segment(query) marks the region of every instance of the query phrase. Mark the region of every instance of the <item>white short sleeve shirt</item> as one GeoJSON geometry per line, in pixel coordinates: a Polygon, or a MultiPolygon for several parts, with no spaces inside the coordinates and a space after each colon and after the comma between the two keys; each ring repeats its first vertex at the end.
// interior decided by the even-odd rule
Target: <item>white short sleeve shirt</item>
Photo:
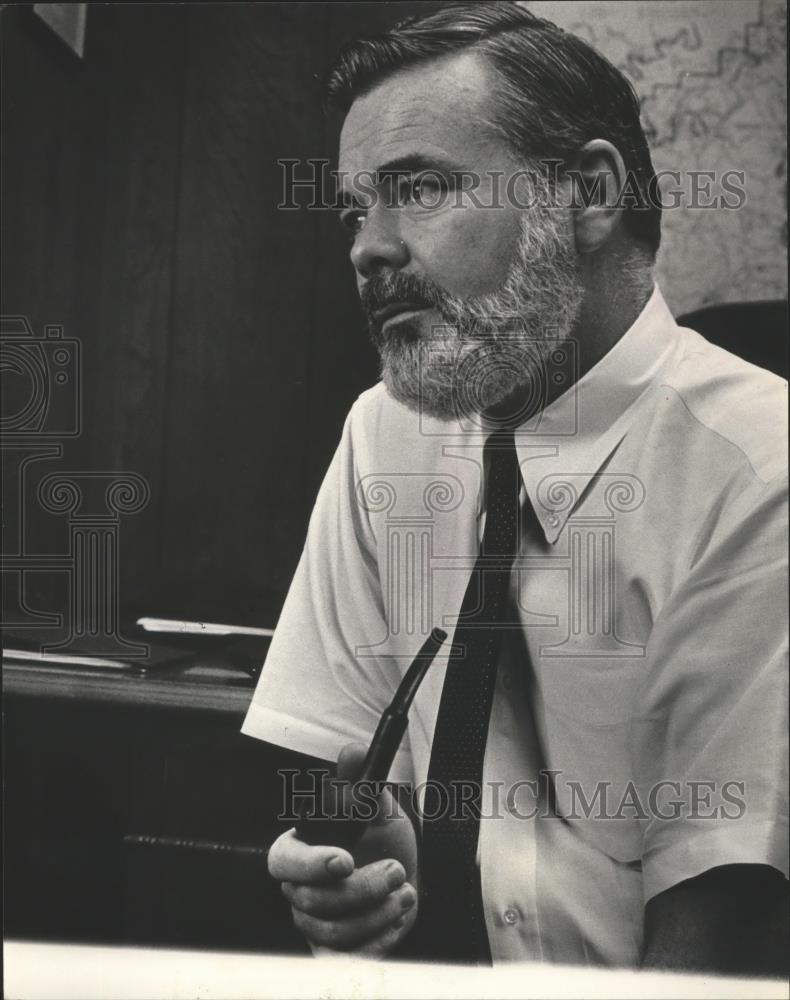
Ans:
{"type": "MultiPolygon", "coordinates": [[[[519,554],[512,573],[512,615],[505,632],[485,756],[483,814],[478,855],[493,960],[541,960],[634,966],[640,958],[643,906],[652,896],[719,864],[767,863],[787,874],[786,383],[677,326],[657,288],[633,326],[596,366],[572,385],[573,352],[559,347],[549,358],[549,378],[568,379],[569,389],[515,433],[524,490],[519,554]]],[[[354,404],[314,508],[307,540],[242,732],[329,761],[350,740],[367,743],[400,678],[433,625],[453,631],[482,533],[485,427],[427,419],[400,406],[378,384],[354,404]]],[[[446,663],[446,650],[424,678],[391,778],[419,785],[425,780],[446,663]]]]}

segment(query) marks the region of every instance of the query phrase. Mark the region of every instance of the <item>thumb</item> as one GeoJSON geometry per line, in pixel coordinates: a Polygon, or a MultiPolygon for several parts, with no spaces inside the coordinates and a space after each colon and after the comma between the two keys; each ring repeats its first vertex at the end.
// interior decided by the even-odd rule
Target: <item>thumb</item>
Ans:
{"type": "Polygon", "coordinates": [[[345,781],[354,782],[360,775],[367,751],[366,747],[362,744],[358,743],[349,743],[342,748],[338,757],[337,766],[337,778],[345,781]]]}

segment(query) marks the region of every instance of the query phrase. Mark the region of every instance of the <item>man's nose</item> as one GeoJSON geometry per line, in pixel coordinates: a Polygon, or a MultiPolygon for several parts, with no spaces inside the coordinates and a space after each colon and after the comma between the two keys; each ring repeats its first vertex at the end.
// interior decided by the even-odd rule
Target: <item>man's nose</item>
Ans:
{"type": "Polygon", "coordinates": [[[399,269],[405,266],[409,259],[408,248],[400,233],[392,212],[380,207],[374,207],[368,211],[363,224],[355,239],[350,255],[351,262],[360,276],[366,278],[386,268],[399,269]]]}

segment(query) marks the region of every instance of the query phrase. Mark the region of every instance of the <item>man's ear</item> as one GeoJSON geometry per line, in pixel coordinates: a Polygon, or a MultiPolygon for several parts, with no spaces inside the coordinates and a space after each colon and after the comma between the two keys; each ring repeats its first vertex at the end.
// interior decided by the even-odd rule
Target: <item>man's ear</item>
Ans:
{"type": "Polygon", "coordinates": [[[622,209],[619,204],[626,180],[626,168],[622,157],[614,144],[602,139],[596,139],[584,144],[568,172],[576,246],[578,253],[593,253],[606,244],[620,224],[622,209]]]}

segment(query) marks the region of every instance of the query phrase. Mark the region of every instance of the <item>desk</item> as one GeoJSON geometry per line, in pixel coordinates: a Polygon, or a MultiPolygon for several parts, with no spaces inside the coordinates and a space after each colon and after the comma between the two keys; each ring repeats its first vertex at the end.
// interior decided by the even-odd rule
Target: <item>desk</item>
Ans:
{"type": "Polygon", "coordinates": [[[5,948],[5,991],[10,1000],[205,1000],[245,1000],[325,998],[388,998],[475,1000],[485,997],[553,1000],[659,998],[726,1000],[737,998],[752,1000],[786,1000],[788,993],[784,982],[644,972],[584,970],[578,967],[523,964],[491,969],[362,961],[343,958],[321,959],[194,952],[45,945],[10,941],[5,948]]]}
{"type": "Polygon", "coordinates": [[[265,848],[281,830],[277,818],[281,793],[278,768],[294,766],[293,756],[240,734],[240,727],[255,684],[250,676],[213,653],[193,659],[185,668],[141,676],[134,672],[61,667],[36,663],[4,664],[5,742],[5,918],[7,935],[37,939],[171,945],[304,953],[306,949],[278,887],[266,874],[265,848]]]}

